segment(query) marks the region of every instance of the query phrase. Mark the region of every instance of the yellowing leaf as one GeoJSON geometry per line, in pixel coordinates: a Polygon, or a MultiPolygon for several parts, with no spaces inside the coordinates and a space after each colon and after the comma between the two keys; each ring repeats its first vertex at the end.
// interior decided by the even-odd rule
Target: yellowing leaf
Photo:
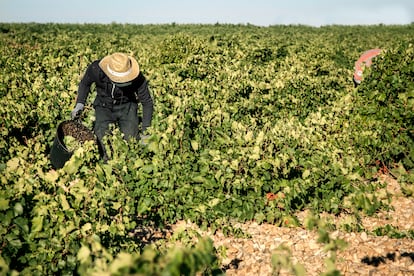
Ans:
{"type": "Polygon", "coordinates": [[[198,183],[204,183],[205,181],[205,177],[201,176],[202,175],[198,175],[192,178],[192,180],[193,182],[198,183]]]}
{"type": "Polygon", "coordinates": [[[122,206],[122,203],[118,202],[113,202],[112,204],[112,208],[115,210],[119,210],[122,206]]]}
{"type": "Polygon", "coordinates": [[[197,151],[199,149],[199,145],[197,141],[192,140],[191,143],[191,147],[192,145],[193,150],[197,151]]]}
{"type": "MultiPolygon", "coordinates": [[[[149,151],[156,153],[160,152],[159,151],[159,146],[158,144],[154,142],[149,142],[147,146],[149,151]]],[[[141,164],[142,163],[138,163],[140,167],[141,166],[143,165],[143,163],[141,164]]]]}
{"type": "Polygon", "coordinates": [[[252,141],[253,137],[253,132],[252,131],[248,131],[244,138],[244,139],[248,142],[252,141]]]}
{"type": "Polygon", "coordinates": [[[81,263],[85,263],[88,259],[90,255],[90,250],[87,246],[83,245],[82,246],[80,250],[79,250],[77,254],[77,258],[81,263]]]}
{"type": "Polygon", "coordinates": [[[61,202],[62,208],[64,211],[70,209],[70,206],[67,200],[65,195],[63,194],[59,194],[59,197],[61,202]]]}
{"type": "Polygon", "coordinates": [[[210,207],[213,207],[220,203],[221,200],[219,198],[215,198],[211,200],[210,200],[208,204],[210,207]]]}
{"type": "Polygon", "coordinates": [[[230,164],[230,167],[234,170],[238,170],[239,168],[239,160],[235,159],[236,160],[232,160],[230,164]]]}
{"type": "Polygon", "coordinates": [[[82,232],[85,232],[92,229],[92,227],[91,223],[87,223],[83,225],[82,228],[82,232]]]}
{"type": "Polygon", "coordinates": [[[78,168],[78,166],[76,166],[75,162],[72,161],[75,159],[71,159],[74,157],[72,157],[64,166],[62,169],[68,174],[70,175],[75,174],[78,168]]]}
{"type": "Polygon", "coordinates": [[[105,232],[109,230],[109,226],[106,224],[101,224],[98,228],[99,231],[101,232],[105,232]]]}
{"type": "Polygon", "coordinates": [[[307,179],[305,178],[309,177],[310,173],[310,170],[305,170],[304,172],[303,170],[302,177],[303,179],[307,179]]]}
{"type": "Polygon", "coordinates": [[[128,253],[120,253],[116,258],[111,264],[110,269],[111,274],[118,274],[116,273],[120,271],[119,270],[125,267],[131,267],[134,263],[132,255],[128,253]]]}
{"type": "Polygon", "coordinates": [[[19,166],[19,158],[16,157],[11,159],[7,162],[7,169],[11,171],[15,171],[19,166]]]}

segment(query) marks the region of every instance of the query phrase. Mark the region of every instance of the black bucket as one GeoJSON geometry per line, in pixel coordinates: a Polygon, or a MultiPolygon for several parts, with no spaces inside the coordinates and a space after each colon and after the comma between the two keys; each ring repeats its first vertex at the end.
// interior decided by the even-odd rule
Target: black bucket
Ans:
{"type": "Polygon", "coordinates": [[[72,120],[68,121],[63,121],[58,125],[56,134],[50,153],[50,160],[53,167],[57,169],[62,168],[72,155],[74,151],[70,151],[64,143],[64,139],[65,135],[64,130],[64,126],[67,124],[74,124],[78,128],[89,133],[94,138],[93,132],[85,126],[79,122],[72,120]]]}

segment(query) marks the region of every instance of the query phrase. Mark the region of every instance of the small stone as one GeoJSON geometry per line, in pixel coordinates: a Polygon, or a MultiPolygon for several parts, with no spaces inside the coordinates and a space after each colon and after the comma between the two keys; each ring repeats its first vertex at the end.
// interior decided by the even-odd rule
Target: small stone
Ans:
{"type": "Polygon", "coordinates": [[[366,232],[362,232],[360,238],[361,236],[361,240],[363,241],[367,241],[368,240],[368,236],[367,236],[366,232]]]}

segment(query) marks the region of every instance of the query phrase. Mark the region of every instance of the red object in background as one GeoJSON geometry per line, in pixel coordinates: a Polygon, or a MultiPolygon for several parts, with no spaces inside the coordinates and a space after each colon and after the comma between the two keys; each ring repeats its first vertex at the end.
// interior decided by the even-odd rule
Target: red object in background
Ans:
{"type": "Polygon", "coordinates": [[[270,201],[280,199],[284,199],[285,197],[285,195],[283,193],[279,192],[276,194],[275,194],[271,192],[270,192],[266,194],[266,197],[268,201],[270,201]]]}
{"type": "Polygon", "coordinates": [[[268,199],[269,201],[277,199],[277,194],[271,193],[272,192],[266,194],[267,201],[268,199]]]}
{"type": "Polygon", "coordinates": [[[363,53],[355,63],[355,69],[353,79],[356,84],[360,84],[363,78],[363,68],[366,67],[370,67],[372,63],[372,58],[373,58],[380,54],[381,50],[382,49],[377,48],[376,49],[372,49],[367,51],[363,53]]]}

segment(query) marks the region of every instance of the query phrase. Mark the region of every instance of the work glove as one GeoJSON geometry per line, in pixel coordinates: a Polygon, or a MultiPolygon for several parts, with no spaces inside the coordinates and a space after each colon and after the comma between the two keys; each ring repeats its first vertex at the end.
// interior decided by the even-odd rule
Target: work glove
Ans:
{"type": "Polygon", "coordinates": [[[75,107],[71,113],[71,119],[73,120],[79,118],[80,115],[83,110],[84,106],[85,105],[81,103],[77,103],[75,107]]]}

